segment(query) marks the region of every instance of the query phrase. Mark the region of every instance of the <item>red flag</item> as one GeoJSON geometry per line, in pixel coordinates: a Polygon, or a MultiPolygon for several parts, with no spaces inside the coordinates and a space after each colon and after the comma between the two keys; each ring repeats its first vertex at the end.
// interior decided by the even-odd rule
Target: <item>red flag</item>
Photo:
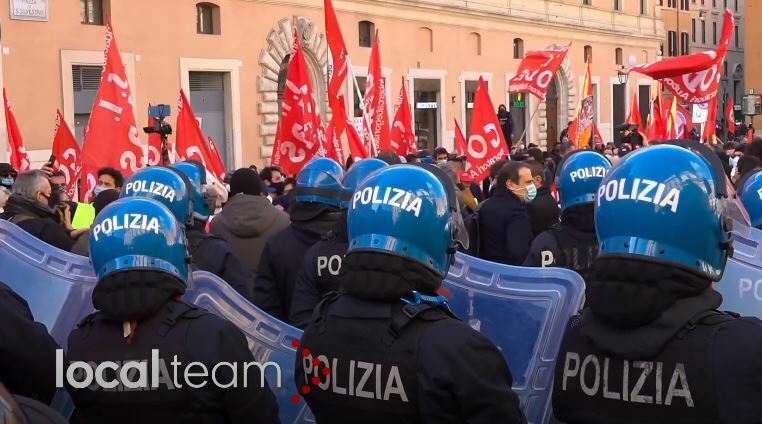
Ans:
{"type": "Polygon", "coordinates": [[[30,169],[30,161],[23,142],[23,139],[14,115],[11,110],[10,104],[7,98],[6,91],[7,90],[3,89],[3,94],[5,106],[5,113],[8,136],[8,140],[11,152],[11,164],[13,168],[20,172],[26,171],[30,169]]]}
{"type": "Polygon", "coordinates": [[[638,125],[639,131],[644,131],[642,119],[639,106],[638,86],[634,84],[631,99],[630,110],[629,114],[627,118],[626,123],[634,125],[638,125]]]}
{"type": "Polygon", "coordinates": [[[730,10],[726,10],[722,35],[719,45],[717,49],[684,56],[670,58],[640,66],[633,67],[628,72],[635,71],[660,80],[684,103],[703,103],[716,98],[718,85],[722,74],[722,65],[733,34],[734,26],[734,19],[733,14],[730,10]]]}
{"type": "MultiPolygon", "coordinates": [[[[582,91],[578,105],[575,119],[569,129],[569,139],[579,149],[591,147],[594,127],[595,115],[595,109],[594,98],[592,88],[590,65],[591,59],[588,58],[585,76],[582,87],[582,91]]],[[[595,133],[597,136],[597,129],[595,133]]]]}
{"type": "Polygon", "coordinates": [[[64,173],[66,182],[66,188],[70,199],[75,199],[76,182],[79,176],[81,169],[81,161],[80,148],[73,134],[64,119],[60,111],[61,110],[57,110],[52,149],[52,153],[56,158],[59,164],[59,170],[64,173]]]}
{"type": "Polygon", "coordinates": [[[177,154],[180,160],[195,160],[201,162],[207,171],[220,181],[224,179],[225,173],[225,169],[220,158],[213,141],[205,136],[189,102],[183,90],[180,90],[180,97],[178,103],[178,113],[176,129],[176,142],[175,142],[177,154]]]}
{"type": "MultiPolygon", "coordinates": [[[[162,158],[162,139],[160,133],[148,133],[148,143],[146,155],[146,158],[148,165],[153,166],[160,165],[162,158]]],[[[156,120],[152,117],[149,116],[148,123],[147,127],[154,127],[156,120]]],[[[151,106],[149,103],[149,109],[151,106]]]]}
{"type": "Polygon", "coordinates": [[[717,113],[718,104],[717,103],[717,99],[716,97],[710,101],[708,105],[708,116],[703,129],[702,140],[704,140],[710,144],[715,144],[715,125],[717,113]]]}
{"type": "Polygon", "coordinates": [[[390,136],[392,150],[399,156],[404,156],[411,153],[415,153],[417,150],[415,134],[412,126],[413,118],[405,87],[404,78],[398,99],[398,104],[393,123],[390,136]]]}
{"type": "Polygon", "coordinates": [[[654,81],[652,85],[652,97],[650,103],[650,111],[648,119],[648,126],[645,135],[649,142],[661,141],[665,139],[666,125],[664,121],[661,88],[661,83],[658,81],[654,81]]]}
{"type": "Polygon", "coordinates": [[[735,133],[736,129],[735,117],[734,112],[734,99],[730,99],[726,107],[725,115],[727,123],[728,132],[732,137],[735,133]]]}
{"type": "Polygon", "coordinates": [[[338,100],[349,69],[348,52],[342,36],[340,27],[331,0],[324,0],[325,15],[326,35],[331,55],[332,63],[329,67],[329,80],[328,87],[329,103],[332,111],[336,108],[335,104],[338,100]]]}
{"type": "Polygon", "coordinates": [[[553,78],[568,52],[569,45],[557,50],[553,49],[534,51],[528,52],[520,64],[517,75],[509,81],[509,93],[529,92],[542,100],[544,100],[548,88],[553,78]]]}
{"type": "Polygon", "coordinates": [[[456,118],[454,119],[455,127],[455,145],[457,153],[459,157],[467,156],[467,143],[463,133],[456,118]]]}
{"type": "Polygon", "coordinates": [[[336,130],[337,128],[336,115],[334,115],[326,131],[326,152],[325,156],[336,161],[343,166],[346,160],[343,151],[342,142],[339,134],[336,130]]]}
{"type": "MultiPolygon", "coordinates": [[[[385,81],[382,75],[380,52],[380,40],[378,34],[376,34],[375,41],[371,54],[366,83],[366,88],[364,97],[365,103],[365,112],[370,123],[370,129],[373,135],[373,144],[369,150],[375,156],[374,152],[379,151],[386,151],[393,150],[391,145],[389,129],[389,123],[385,85],[385,81]]],[[[364,138],[368,140],[369,136],[364,138]]]]}
{"type": "Polygon", "coordinates": [[[288,174],[297,174],[308,161],[322,153],[322,139],[325,135],[322,129],[322,122],[319,116],[307,65],[302,46],[297,31],[294,35],[294,48],[287,77],[286,88],[282,105],[282,114],[272,159],[272,165],[281,167],[288,174]]]}
{"type": "Polygon", "coordinates": [[[692,121],[692,111],[690,111],[678,102],[677,107],[677,130],[678,138],[685,139],[689,138],[690,132],[694,129],[695,125],[692,121]]]}
{"type": "Polygon", "coordinates": [[[111,24],[107,23],[105,62],[100,85],[94,104],[87,130],[84,136],[84,143],[82,151],[82,184],[80,196],[88,201],[97,182],[96,176],[98,168],[110,166],[119,169],[126,178],[144,165],[143,147],[138,137],[139,134],[130,102],[131,94],[124,66],[119,53],[111,24]]]}
{"type": "Polygon", "coordinates": [[[506,144],[492,103],[484,80],[480,77],[475,95],[471,126],[472,132],[469,137],[467,145],[467,172],[474,182],[480,182],[489,175],[490,167],[497,162],[505,157],[509,157],[506,144]]]}

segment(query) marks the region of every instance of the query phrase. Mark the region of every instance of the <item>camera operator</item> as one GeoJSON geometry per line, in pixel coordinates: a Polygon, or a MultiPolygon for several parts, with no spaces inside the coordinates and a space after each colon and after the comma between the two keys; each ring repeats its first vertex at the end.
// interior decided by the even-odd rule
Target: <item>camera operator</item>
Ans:
{"type": "Polygon", "coordinates": [[[87,232],[87,229],[73,230],[71,223],[71,214],[69,205],[59,200],[59,193],[54,191],[48,178],[42,170],[33,170],[19,174],[13,185],[11,196],[0,218],[5,219],[17,225],[40,240],[63,250],[70,252],[78,237],[87,232]]]}

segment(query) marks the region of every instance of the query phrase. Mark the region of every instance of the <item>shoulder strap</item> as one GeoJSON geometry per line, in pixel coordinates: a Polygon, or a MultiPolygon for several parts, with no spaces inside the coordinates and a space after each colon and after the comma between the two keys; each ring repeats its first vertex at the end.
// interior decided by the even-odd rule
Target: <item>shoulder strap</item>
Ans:
{"type": "Polygon", "coordinates": [[[424,313],[430,310],[436,310],[442,313],[440,317],[435,318],[435,320],[442,319],[448,317],[455,318],[449,310],[441,304],[436,304],[420,303],[418,304],[406,304],[399,308],[393,308],[390,325],[384,338],[384,341],[387,346],[391,346],[400,336],[410,323],[414,321],[424,313]]]}
{"type": "Polygon", "coordinates": [[[707,311],[703,311],[697,314],[692,318],[686,324],[677,335],[677,337],[682,338],[689,332],[701,325],[710,326],[721,324],[738,319],[741,315],[731,312],[726,312],[715,310],[709,310],[707,311]]]}
{"type": "Polygon", "coordinates": [[[332,291],[325,294],[324,296],[316,306],[313,311],[312,318],[312,322],[316,327],[321,334],[325,332],[325,326],[322,325],[325,320],[326,310],[327,306],[337,300],[340,296],[339,292],[332,291]]]}
{"type": "Polygon", "coordinates": [[[192,304],[183,302],[179,303],[176,303],[170,306],[169,312],[163,321],[157,333],[162,337],[166,336],[169,331],[173,328],[179,319],[184,318],[191,319],[206,315],[207,311],[192,304]]]}

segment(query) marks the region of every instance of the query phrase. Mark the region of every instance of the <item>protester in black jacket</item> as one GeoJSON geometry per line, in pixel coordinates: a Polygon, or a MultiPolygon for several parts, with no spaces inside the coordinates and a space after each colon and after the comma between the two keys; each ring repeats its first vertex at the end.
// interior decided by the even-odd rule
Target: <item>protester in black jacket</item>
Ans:
{"type": "Polygon", "coordinates": [[[479,211],[480,251],[480,257],[489,261],[512,265],[521,265],[529,251],[532,240],[531,223],[526,205],[533,200],[537,193],[529,167],[525,163],[517,162],[507,162],[500,171],[497,177],[496,186],[489,202],[485,202],[479,211]]]}
{"type": "Polygon", "coordinates": [[[550,189],[545,183],[545,167],[543,163],[534,161],[526,161],[531,171],[535,187],[537,187],[537,197],[530,203],[527,206],[531,221],[531,226],[533,237],[535,237],[555,224],[559,222],[560,210],[556,201],[553,197],[550,189]]]}
{"type": "Polygon", "coordinates": [[[87,231],[83,230],[72,231],[71,224],[71,217],[67,206],[60,209],[54,209],[48,204],[52,194],[52,189],[48,180],[40,170],[33,170],[19,175],[13,186],[13,192],[0,217],[13,223],[42,241],[60,249],[70,252],[76,241],[75,237],[87,231]]]}

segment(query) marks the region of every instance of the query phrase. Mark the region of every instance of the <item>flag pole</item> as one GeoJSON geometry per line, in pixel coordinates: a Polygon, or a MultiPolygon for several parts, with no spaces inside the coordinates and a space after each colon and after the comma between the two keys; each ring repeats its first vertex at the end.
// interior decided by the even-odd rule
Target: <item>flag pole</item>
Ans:
{"type": "MultiPolygon", "coordinates": [[[[534,117],[537,112],[538,112],[541,102],[538,102],[538,103],[534,110],[531,114],[529,120],[529,121],[524,127],[524,129],[518,141],[522,140],[526,134],[528,127],[531,126],[534,117]]],[[[524,146],[526,150],[528,147],[528,141],[524,139],[524,146]]]]}

